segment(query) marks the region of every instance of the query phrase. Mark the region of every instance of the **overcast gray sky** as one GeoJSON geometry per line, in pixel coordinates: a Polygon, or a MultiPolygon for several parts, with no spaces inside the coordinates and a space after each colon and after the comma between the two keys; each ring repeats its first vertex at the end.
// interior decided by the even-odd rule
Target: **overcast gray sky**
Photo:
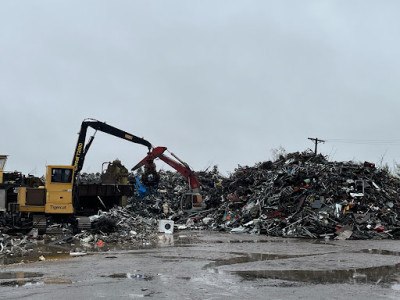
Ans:
{"type": "MultiPolygon", "coordinates": [[[[314,146],[308,137],[316,137],[333,141],[318,145],[319,149],[333,160],[384,161],[392,166],[394,161],[400,162],[400,134],[398,128],[399,109],[400,41],[399,1],[305,1],[248,1],[216,0],[186,1],[107,1],[1,0],[0,5],[0,44],[1,153],[10,155],[6,168],[42,176],[46,164],[71,164],[81,120],[95,118],[149,140],[153,144],[167,147],[198,171],[217,164],[222,172],[231,172],[239,165],[251,165],[272,158],[271,149],[282,146],[288,152],[303,151],[314,146]],[[345,139],[353,143],[340,143],[334,139],[345,139]]],[[[102,163],[118,157],[129,169],[146,155],[147,148],[98,132],[89,153],[83,171],[100,172],[102,163]]]]}

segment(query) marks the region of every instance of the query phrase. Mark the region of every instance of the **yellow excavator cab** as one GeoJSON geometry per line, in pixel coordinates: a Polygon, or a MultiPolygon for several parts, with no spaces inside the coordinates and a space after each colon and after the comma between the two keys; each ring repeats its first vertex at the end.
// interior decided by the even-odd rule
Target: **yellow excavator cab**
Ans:
{"type": "Polygon", "coordinates": [[[65,166],[51,165],[46,167],[46,174],[45,187],[47,196],[46,199],[45,209],[45,213],[66,214],[70,214],[74,213],[72,192],[73,188],[74,172],[74,166],[65,166]]]}
{"type": "Polygon", "coordinates": [[[48,214],[73,214],[74,212],[72,191],[73,187],[74,173],[74,166],[50,165],[46,167],[46,178],[44,187],[33,188],[21,187],[19,188],[18,197],[18,202],[20,211],[25,212],[40,212],[48,214]]]}

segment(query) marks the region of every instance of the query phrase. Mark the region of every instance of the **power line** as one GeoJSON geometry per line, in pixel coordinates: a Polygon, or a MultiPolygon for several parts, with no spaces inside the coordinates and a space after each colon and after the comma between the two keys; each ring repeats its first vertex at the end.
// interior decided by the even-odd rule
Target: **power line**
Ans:
{"type": "Polygon", "coordinates": [[[384,140],[368,139],[327,139],[326,142],[335,143],[340,143],[355,144],[374,145],[400,145],[400,139],[388,139],[384,140]]]}

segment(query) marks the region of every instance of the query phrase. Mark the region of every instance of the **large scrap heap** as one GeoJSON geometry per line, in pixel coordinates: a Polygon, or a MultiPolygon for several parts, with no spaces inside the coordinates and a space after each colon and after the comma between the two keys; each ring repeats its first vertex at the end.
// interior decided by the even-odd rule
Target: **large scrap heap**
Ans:
{"type": "Polygon", "coordinates": [[[311,151],[292,153],[275,160],[258,163],[253,166],[240,166],[228,177],[221,176],[216,167],[210,170],[195,173],[202,185],[202,195],[207,208],[202,212],[183,212],[180,208],[180,199],[186,188],[187,183],[182,176],[174,172],[160,171],[160,183],[151,194],[143,198],[137,196],[131,199],[130,211],[135,214],[152,220],[163,219],[172,219],[178,228],[207,229],[264,234],[272,236],[318,238],[355,239],[400,238],[399,199],[400,182],[386,171],[375,167],[374,163],[338,162],[330,162],[322,155],[315,156],[311,151]]]}
{"type": "Polygon", "coordinates": [[[148,205],[141,210],[147,212],[152,207],[157,207],[166,200],[172,208],[168,217],[183,225],[194,228],[208,228],[241,232],[261,233],[273,236],[347,239],[400,238],[399,201],[399,181],[384,170],[375,167],[374,163],[338,162],[330,162],[322,155],[315,156],[313,152],[307,151],[300,153],[292,153],[275,160],[258,163],[252,167],[240,166],[228,177],[221,176],[216,168],[210,171],[197,173],[202,186],[202,194],[207,206],[206,211],[190,215],[178,213],[176,198],[185,183],[172,173],[161,173],[161,185],[158,190],[158,197],[153,195],[142,202],[148,205]]]}
{"type": "MultiPolygon", "coordinates": [[[[398,213],[400,209],[398,199],[399,181],[384,170],[376,168],[373,163],[337,162],[330,162],[323,156],[306,151],[302,153],[294,153],[283,156],[274,162],[269,161],[257,164],[252,167],[239,167],[229,177],[222,180],[222,195],[224,200],[218,209],[218,213],[212,216],[217,219],[219,228],[229,228],[235,231],[242,232],[253,231],[275,236],[306,237],[316,238],[334,236],[338,238],[400,238],[400,231],[398,213]]],[[[220,194],[209,195],[210,202],[219,201],[220,194]]]]}

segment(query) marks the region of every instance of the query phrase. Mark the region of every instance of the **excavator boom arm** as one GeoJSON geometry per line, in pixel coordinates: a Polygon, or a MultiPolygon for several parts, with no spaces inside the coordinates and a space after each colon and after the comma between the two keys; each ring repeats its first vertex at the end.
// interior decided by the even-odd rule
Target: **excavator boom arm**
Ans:
{"type": "Polygon", "coordinates": [[[198,181],[196,176],[195,176],[193,171],[188,168],[184,167],[180,164],[176,162],[168,157],[162,154],[161,154],[159,158],[172,167],[180,173],[187,179],[189,180],[189,183],[192,190],[200,188],[200,185],[198,181]]]}
{"type": "Polygon", "coordinates": [[[132,168],[132,172],[143,166],[146,166],[150,168],[155,168],[154,162],[153,164],[154,159],[159,158],[177,171],[185,177],[189,182],[190,186],[192,190],[196,190],[200,188],[200,184],[197,178],[192,170],[187,166],[172,159],[168,157],[163,154],[167,149],[166,147],[154,147],[148,154],[148,155],[132,168]]]}
{"type": "Polygon", "coordinates": [[[164,153],[167,149],[166,147],[156,147],[149,151],[147,156],[143,159],[135,166],[131,169],[134,171],[143,166],[145,167],[145,171],[141,179],[151,185],[155,182],[158,182],[159,177],[156,171],[154,161],[157,157],[162,160],[181,174],[188,180],[191,189],[190,193],[186,193],[181,201],[181,205],[182,209],[187,210],[198,210],[204,209],[205,206],[200,193],[200,184],[193,170],[184,162],[178,158],[172,153],[171,154],[177,161],[166,156],[164,153]]]}
{"type": "Polygon", "coordinates": [[[109,134],[129,141],[134,143],[141,144],[148,147],[149,151],[151,150],[152,146],[150,142],[146,140],[112,126],[100,121],[91,119],[87,119],[82,122],[80,131],[73,158],[72,164],[74,167],[75,173],[81,171],[87,153],[93,140],[94,136],[91,137],[86,146],[85,145],[86,136],[88,127],[104,132],[109,134]]]}

